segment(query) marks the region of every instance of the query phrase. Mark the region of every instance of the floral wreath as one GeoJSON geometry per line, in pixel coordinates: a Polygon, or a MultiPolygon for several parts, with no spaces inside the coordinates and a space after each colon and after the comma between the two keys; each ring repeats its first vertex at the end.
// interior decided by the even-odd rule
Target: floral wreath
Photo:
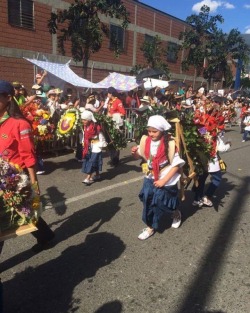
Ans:
{"type": "Polygon", "coordinates": [[[78,110],[74,108],[70,108],[72,109],[67,109],[65,113],[62,116],[58,124],[56,132],[58,138],[68,137],[75,133],[75,132],[77,128],[80,123],[80,115],[78,110]]]}

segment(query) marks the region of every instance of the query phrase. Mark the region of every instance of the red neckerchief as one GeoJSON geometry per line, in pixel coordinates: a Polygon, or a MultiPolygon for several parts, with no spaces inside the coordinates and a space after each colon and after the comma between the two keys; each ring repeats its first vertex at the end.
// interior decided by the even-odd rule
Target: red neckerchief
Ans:
{"type": "MultiPolygon", "coordinates": [[[[160,143],[158,149],[157,148],[157,153],[152,159],[152,165],[154,177],[155,182],[156,181],[159,179],[160,165],[162,163],[167,160],[167,155],[166,157],[165,150],[164,137],[162,136],[161,140],[160,138],[160,143]]],[[[145,144],[145,151],[144,153],[147,160],[150,159],[150,149],[151,141],[152,141],[151,137],[147,137],[145,144]]]]}
{"type": "Polygon", "coordinates": [[[87,154],[89,149],[89,143],[90,139],[91,139],[95,137],[98,135],[101,129],[99,125],[97,125],[93,122],[92,121],[89,125],[84,127],[84,146],[82,155],[83,159],[87,154]]]}

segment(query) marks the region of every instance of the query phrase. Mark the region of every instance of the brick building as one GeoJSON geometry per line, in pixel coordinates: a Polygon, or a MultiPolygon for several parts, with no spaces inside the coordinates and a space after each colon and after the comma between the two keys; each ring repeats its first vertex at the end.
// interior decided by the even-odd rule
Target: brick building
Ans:
{"type": "MultiPolygon", "coordinates": [[[[31,86],[34,80],[35,67],[32,64],[23,59],[23,57],[41,59],[45,58],[51,62],[66,63],[70,58],[70,42],[66,48],[66,56],[59,55],[57,48],[57,35],[51,35],[48,30],[47,24],[52,11],[68,8],[71,1],[67,0],[62,1],[56,0],[1,0],[0,5],[0,78],[12,81],[20,81],[26,86],[31,86]]],[[[123,0],[130,14],[130,23],[127,30],[121,31],[116,20],[103,17],[103,20],[113,28],[122,37],[123,53],[116,59],[110,47],[109,39],[104,39],[101,50],[98,53],[92,54],[88,66],[88,70],[86,79],[97,82],[103,79],[111,72],[119,72],[125,74],[129,74],[131,67],[137,64],[141,64],[145,63],[142,53],[140,48],[145,39],[158,35],[169,50],[166,58],[171,74],[171,79],[178,80],[184,80],[193,84],[194,73],[191,69],[188,73],[183,73],[181,69],[182,52],[179,52],[178,58],[171,54],[172,48],[179,44],[179,33],[185,30],[187,24],[183,21],[177,18],[134,0],[123,0]]],[[[82,77],[82,64],[77,64],[71,61],[71,69],[82,77]]],[[[202,78],[198,77],[196,81],[197,85],[201,85],[202,78]]]]}

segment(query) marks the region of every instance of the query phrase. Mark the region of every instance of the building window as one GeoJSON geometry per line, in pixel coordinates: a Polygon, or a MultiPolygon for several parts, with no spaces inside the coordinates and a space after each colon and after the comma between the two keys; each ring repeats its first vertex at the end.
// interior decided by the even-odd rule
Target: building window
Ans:
{"type": "Polygon", "coordinates": [[[124,30],[121,26],[113,25],[111,23],[110,28],[110,49],[117,49],[117,48],[122,51],[124,50],[124,30]]]}
{"type": "Polygon", "coordinates": [[[147,34],[145,34],[145,42],[150,43],[154,43],[155,41],[155,37],[147,34]]]}
{"type": "Polygon", "coordinates": [[[33,1],[27,0],[8,0],[8,18],[9,24],[10,24],[14,26],[26,28],[30,29],[34,29],[34,6],[33,1]]]}
{"type": "Polygon", "coordinates": [[[172,42],[168,42],[167,49],[167,61],[172,63],[176,63],[177,61],[178,56],[178,52],[179,48],[178,49],[178,44],[172,42]]]}

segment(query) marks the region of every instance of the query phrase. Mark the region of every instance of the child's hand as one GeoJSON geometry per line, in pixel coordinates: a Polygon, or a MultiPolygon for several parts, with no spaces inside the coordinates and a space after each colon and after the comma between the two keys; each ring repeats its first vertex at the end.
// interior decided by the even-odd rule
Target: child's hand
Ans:
{"type": "Polygon", "coordinates": [[[161,180],[158,180],[154,182],[154,186],[158,188],[162,188],[165,184],[164,180],[160,179],[161,180]]]}
{"type": "Polygon", "coordinates": [[[139,147],[135,146],[131,148],[131,154],[133,155],[137,153],[138,149],[138,148],[139,147]]]}

